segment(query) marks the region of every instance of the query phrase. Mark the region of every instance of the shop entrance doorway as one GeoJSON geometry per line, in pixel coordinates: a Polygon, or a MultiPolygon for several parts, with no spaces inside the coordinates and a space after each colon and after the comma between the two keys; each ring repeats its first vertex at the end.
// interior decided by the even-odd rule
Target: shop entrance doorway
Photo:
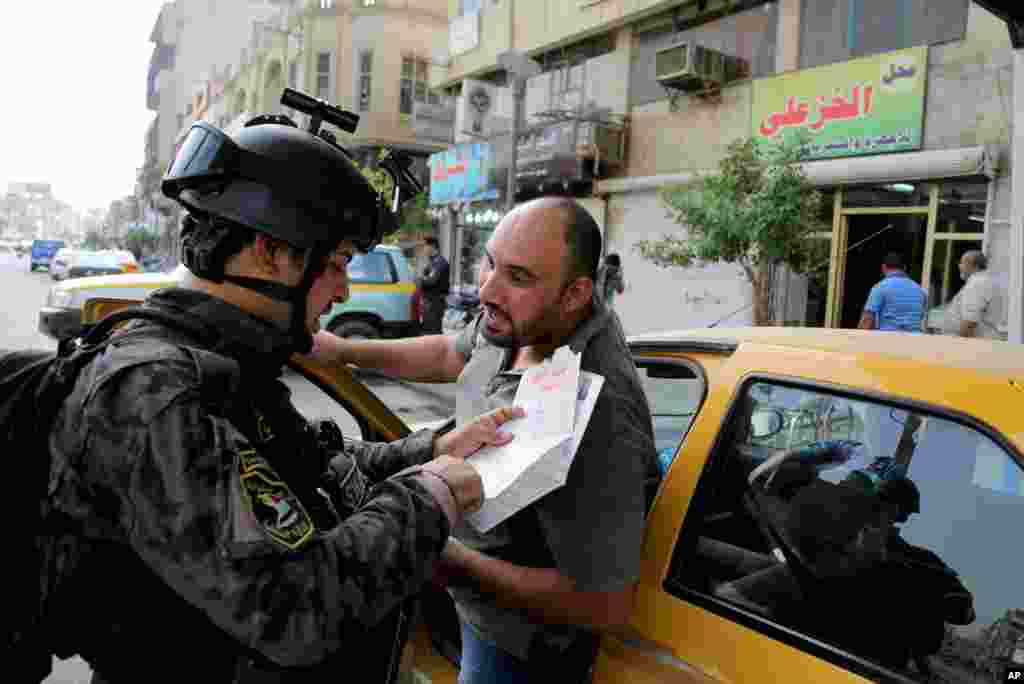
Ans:
{"type": "Polygon", "coordinates": [[[916,282],[921,282],[927,229],[927,215],[905,214],[858,214],[844,217],[847,224],[848,245],[842,290],[840,328],[855,328],[859,322],[871,288],[882,279],[881,265],[887,254],[896,253],[902,256],[909,276],[916,282]]]}

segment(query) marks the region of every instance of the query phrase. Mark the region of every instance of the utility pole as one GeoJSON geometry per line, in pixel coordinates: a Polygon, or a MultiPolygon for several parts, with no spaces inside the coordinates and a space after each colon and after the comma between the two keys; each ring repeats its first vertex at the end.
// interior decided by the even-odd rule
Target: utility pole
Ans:
{"type": "Polygon", "coordinates": [[[541,73],[542,67],[520,51],[510,50],[498,55],[498,64],[507,72],[510,84],[513,89],[514,110],[511,128],[511,145],[510,164],[508,172],[506,195],[506,212],[511,211],[515,204],[517,154],[521,121],[524,117],[526,85],[528,79],[541,73]]]}

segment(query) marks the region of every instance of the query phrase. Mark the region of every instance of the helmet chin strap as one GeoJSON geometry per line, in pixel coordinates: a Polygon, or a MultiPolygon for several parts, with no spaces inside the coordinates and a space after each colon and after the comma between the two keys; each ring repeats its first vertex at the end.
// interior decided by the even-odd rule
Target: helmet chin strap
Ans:
{"type": "Polygon", "coordinates": [[[291,311],[288,332],[292,339],[294,352],[305,354],[312,350],[313,339],[306,326],[306,319],[308,296],[314,282],[323,272],[326,258],[332,249],[324,245],[319,245],[307,251],[306,263],[301,281],[297,286],[289,286],[278,282],[255,278],[226,274],[222,276],[224,280],[253,291],[272,299],[289,304],[291,311]]]}

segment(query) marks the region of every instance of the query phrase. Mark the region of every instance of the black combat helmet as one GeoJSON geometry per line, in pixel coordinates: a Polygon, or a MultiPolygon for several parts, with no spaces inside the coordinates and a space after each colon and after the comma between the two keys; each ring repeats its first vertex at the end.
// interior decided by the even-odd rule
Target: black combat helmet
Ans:
{"type": "Polygon", "coordinates": [[[183,140],[162,181],[162,193],[182,204],[190,212],[182,226],[182,262],[195,275],[217,282],[225,280],[292,304],[292,331],[298,351],[308,351],[312,341],[305,327],[305,301],[313,282],[322,272],[328,256],[342,240],[351,240],[358,250],[367,251],[398,226],[396,215],[405,193],[409,199],[423,189],[409,171],[410,160],[399,153],[388,153],[379,164],[391,175],[395,189],[390,205],[375,191],[331,133],[319,129],[324,120],[354,133],[359,117],[293,90],[285,88],[282,103],[311,115],[309,130],[300,130],[288,116],[264,115],[252,119],[232,137],[206,122],[195,122],[183,140]],[[224,274],[225,249],[232,226],[241,226],[276,238],[307,252],[306,269],[301,284],[292,287],[266,280],[224,274]]]}

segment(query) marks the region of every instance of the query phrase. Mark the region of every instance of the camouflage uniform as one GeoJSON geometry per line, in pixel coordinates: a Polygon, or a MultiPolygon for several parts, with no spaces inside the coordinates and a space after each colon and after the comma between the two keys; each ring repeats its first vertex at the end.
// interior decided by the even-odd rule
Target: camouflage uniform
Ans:
{"type": "Polygon", "coordinates": [[[432,459],[433,432],[421,431],[390,445],[343,441],[337,431],[315,429],[295,411],[279,373],[289,354],[285,333],[218,299],[192,290],[164,290],[151,296],[146,305],[193,317],[215,329],[217,342],[202,345],[238,362],[240,386],[214,392],[215,383],[199,378],[209,364],[197,363],[197,339],[148,322],[131,323],[135,329],[151,325],[156,337],[136,335],[112,346],[85,368],[59,414],[50,442],[55,460],[51,481],[55,511],[68,528],[56,555],[60,583],[51,622],[60,625],[66,653],[78,652],[110,682],[202,680],[214,682],[249,681],[240,671],[280,669],[269,681],[306,681],[341,675],[357,661],[363,668],[380,650],[390,654],[393,633],[378,633],[402,601],[424,585],[450,532],[450,522],[425,477],[399,471],[432,459]]]}

